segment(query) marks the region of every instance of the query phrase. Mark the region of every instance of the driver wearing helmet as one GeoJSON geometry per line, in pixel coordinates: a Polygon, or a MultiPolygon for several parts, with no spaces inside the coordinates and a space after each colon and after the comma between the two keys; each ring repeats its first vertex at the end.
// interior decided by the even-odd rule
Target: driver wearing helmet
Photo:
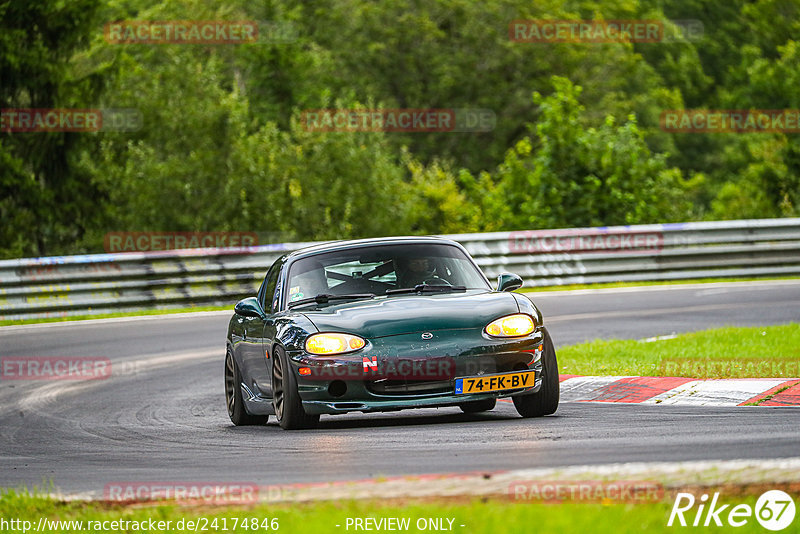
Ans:
{"type": "Polygon", "coordinates": [[[414,257],[412,258],[399,259],[397,262],[398,266],[397,272],[399,287],[413,287],[424,282],[438,279],[435,273],[435,269],[429,258],[423,257],[414,257]]]}

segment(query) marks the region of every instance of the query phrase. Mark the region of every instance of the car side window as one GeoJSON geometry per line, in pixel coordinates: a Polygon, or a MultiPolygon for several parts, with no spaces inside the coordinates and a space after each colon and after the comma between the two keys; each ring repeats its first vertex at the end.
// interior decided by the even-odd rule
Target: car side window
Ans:
{"type": "Polygon", "coordinates": [[[262,307],[267,313],[274,313],[275,311],[274,300],[280,268],[280,265],[273,265],[269,271],[265,280],[265,286],[263,290],[259,295],[259,300],[262,307]]]}
{"type": "Polygon", "coordinates": [[[277,313],[280,309],[280,304],[282,292],[281,289],[284,283],[284,276],[280,274],[282,269],[278,269],[277,283],[274,289],[271,308],[271,313],[277,313]]]}

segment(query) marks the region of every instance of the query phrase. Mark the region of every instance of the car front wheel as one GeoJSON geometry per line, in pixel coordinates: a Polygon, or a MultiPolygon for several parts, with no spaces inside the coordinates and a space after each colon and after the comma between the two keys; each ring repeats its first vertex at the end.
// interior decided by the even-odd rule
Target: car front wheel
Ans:
{"type": "Polygon", "coordinates": [[[236,426],[256,425],[266,424],[268,420],[268,415],[252,415],[247,412],[245,408],[241,390],[241,376],[230,347],[226,354],[224,375],[226,402],[228,414],[231,420],[236,426]]]}
{"type": "Polygon", "coordinates": [[[519,414],[524,418],[539,417],[555,413],[558,407],[560,394],[559,379],[556,354],[552,340],[549,334],[545,329],[544,333],[543,352],[542,356],[543,374],[540,390],[536,393],[511,397],[519,414]]]}
{"type": "Polygon", "coordinates": [[[305,414],[299,394],[296,379],[289,364],[285,351],[280,347],[276,347],[273,353],[272,380],[273,401],[276,418],[283,429],[296,429],[315,428],[321,416],[305,414]]]}

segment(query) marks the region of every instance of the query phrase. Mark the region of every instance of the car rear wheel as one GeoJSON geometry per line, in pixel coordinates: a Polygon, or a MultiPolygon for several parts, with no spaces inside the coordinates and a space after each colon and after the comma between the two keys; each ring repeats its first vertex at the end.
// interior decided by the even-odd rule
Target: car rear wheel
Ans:
{"type": "Polygon", "coordinates": [[[235,426],[256,425],[266,424],[268,420],[268,416],[262,415],[252,415],[247,412],[244,403],[241,390],[241,376],[232,353],[229,348],[226,354],[224,375],[225,381],[225,388],[226,402],[228,414],[235,426]]]}
{"type": "Polygon", "coordinates": [[[318,423],[320,416],[306,414],[299,396],[296,379],[290,367],[284,350],[280,347],[276,347],[273,353],[272,379],[273,401],[276,417],[282,429],[295,429],[314,428],[318,423]]]}
{"type": "Polygon", "coordinates": [[[496,398],[482,400],[466,402],[459,405],[460,409],[465,413],[469,414],[483,412],[492,410],[496,405],[496,398]]]}
{"type": "Polygon", "coordinates": [[[524,418],[539,417],[555,413],[558,407],[560,394],[557,360],[553,343],[549,334],[545,329],[542,355],[543,373],[542,385],[537,393],[512,397],[515,406],[519,414],[524,418]]]}

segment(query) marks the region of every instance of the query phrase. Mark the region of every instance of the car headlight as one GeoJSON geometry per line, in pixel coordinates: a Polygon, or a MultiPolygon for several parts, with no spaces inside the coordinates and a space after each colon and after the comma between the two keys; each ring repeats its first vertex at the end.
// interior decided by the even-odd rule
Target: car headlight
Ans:
{"type": "Polygon", "coordinates": [[[536,325],[534,319],[530,316],[526,314],[515,314],[503,317],[497,319],[486,326],[485,330],[488,335],[495,337],[516,337],[528,335],[534,331],[536,325]]]}
{"type": "Polygon", "coordinates": [[[305,344],[306,351],[312,354],[325,355],[332,355],[345,353],[359,350],[365,346],[366,342],[363,338],[353,335],[341,333],[318,333],[308,337],[305,344]]]}

